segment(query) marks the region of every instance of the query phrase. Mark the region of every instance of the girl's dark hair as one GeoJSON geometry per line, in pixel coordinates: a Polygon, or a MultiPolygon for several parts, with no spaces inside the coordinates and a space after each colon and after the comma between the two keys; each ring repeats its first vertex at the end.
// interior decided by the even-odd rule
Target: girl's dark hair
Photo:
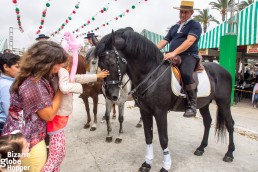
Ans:
{"type": "Polygon", "coordinates": [[[9,155],[7,154],[11,152],[16,153],[22,153],[23,143],[23,138],[25,138],[22,133],[15,133],[17,134],[12,134],[1,136],[0,137],[0,157],[1,159],[14,160],[19,160],[20,158],[19,156],[15,157],[9,155]]]}
{"type": "Polygon", "coordinates": [[[51,75],[51,71],[54,65],[59,64],[61,64],[67,61],[67,57],[68,55],[62,47],[58,44],[52,41],[40,41],[31,46],[24,54],[21,59],[20,66],[20,72],[16,78],[13,84],[12,89],[13,92],[18,92],[18,89],[24,80],[30,76],[32,76],[37,80],[38,80],[43,77],[50,81],[51,75]]]}
{"type": "Polygon", "coordinates": [[[12,53],[4,53],[6,54],[1,54],[0,57],[0,69],[4,74],[4,64],[5,64],[9,67],[18,63],[20,59],[20,56],[16,55],[12,53]]]}

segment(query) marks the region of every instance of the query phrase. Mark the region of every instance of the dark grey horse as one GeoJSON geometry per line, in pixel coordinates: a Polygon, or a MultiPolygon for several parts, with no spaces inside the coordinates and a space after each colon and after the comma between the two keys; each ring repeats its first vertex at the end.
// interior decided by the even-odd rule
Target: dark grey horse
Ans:
{"type": "MultiPolygon", "coordinates": [[[[153,135],[153,117],[155,118],[159,135],[160,144],[163,150],[163,166],[160,171],[168,171],[171,166],[171,160],[168,148],[167,119],[167,112],[171,110],[181,112],[185,111],[186,103],[186,99],[175,96],[171,90],[171,74],[170,65],[167,61],[163,61],[163,56],[159,49],[150,41],[141,35],[135,32],[130,28],[120,29],[105,36],[96,47],[95,54],[99,56],[99,68],[110,70],[110,79],[118,81],[124,73],[127,73],[132,82],[134,89],[132,93],[134,98],[138,103],[144,126],[144,130],[147,147],[145,161],[139,169],[141,172],[150,170],[153,157],[153,149],[152,145],[153,135]]],[[[233,161],[233,152],[235,149],[233,138],[234,126],[234,120],[232,119],[230,107],[230,98],[232,87],[232,79],[230,73],[218,64],[214,63],[203,63],[204,66],[210,80],[211,92],[208,97],[198,98],[197,103],[198,108],[202,116],[205,130],[201,144],[196,150],[194,154],[198,156],[204,154],[204,149],[208,144],[208,138],[212,120],[209,110],[210,103],[215,100],[218,107],[217,112],[216,129],[216,133],[219,138],[225,136],[225,128],[227,128],[229,135],[229,142],[228,149],[223,159],[224,161],[229,162],[233,161]]],[[[119,87],[115,83],[106,88],[109,93],[109,99],[116,100],[119,87]]]]}

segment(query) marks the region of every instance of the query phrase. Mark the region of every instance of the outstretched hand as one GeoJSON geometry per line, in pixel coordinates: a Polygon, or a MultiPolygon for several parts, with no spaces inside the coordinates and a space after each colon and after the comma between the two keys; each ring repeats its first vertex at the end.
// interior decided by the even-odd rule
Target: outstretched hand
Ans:
{"type": "Polygon", "coordinates": [[[102,70],[101,72],[97,74],[97,79],[102,79],[106,78],[109,74],[109,71],[107,70],[102,70]]]}

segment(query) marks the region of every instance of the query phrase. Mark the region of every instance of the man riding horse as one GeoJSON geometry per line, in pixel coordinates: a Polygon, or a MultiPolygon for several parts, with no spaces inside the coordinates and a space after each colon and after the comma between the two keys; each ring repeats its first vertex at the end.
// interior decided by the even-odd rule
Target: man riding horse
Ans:
{"type": "Polygon", "coordinates": [[[200,23],[194,21],[191,17],[195,9],[193,9],[194,2],[187,0],[182,0],[180,7],[173,7],[179,11],[179,15],[180,19],[179,22],[172,26],[167,34],[157,45],[158,48],[161,49],[169,43],[170,45],[169,53],[164,56],[164,60],[174,59],[178,54],[181,58],[181,64],[179,67],[182,76],[183,86],[185,90],[187,95],[188,105],[184,114],[184,117],[192,117],[196,116],[197,84],[193,76],[196,66],[200,59],[198,55],[198,43],[202,30],[200,23]]]}

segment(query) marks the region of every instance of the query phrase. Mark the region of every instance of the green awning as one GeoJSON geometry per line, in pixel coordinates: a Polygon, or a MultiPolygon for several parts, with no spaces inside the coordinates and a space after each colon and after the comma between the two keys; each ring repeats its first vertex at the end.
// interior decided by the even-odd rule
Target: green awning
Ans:
{"type": "MultiPolygon", "coordinates": [[[[142,35],[151,41],[155,44],[156,44],[161,40],[162,40],[164,36],[157,34],[153,32],[149,31],[145,29],[140,33],[142,35]]],[[[164,52],[168,52],[169,50],[169,45],[166,46],[160,51],[164,52]]]]}
{"type": "MultiPolygon", "coordinates": [[[[234,24],[233,30],[235,33],[238,32],[237,43],[238,47],[240,45],[247,45],[258,44],[258,27],[257,23],[258,21],[258,1],[256,0],[254,3],[249,6],[238,13],[234,18],[237,22],[239,24],[235,25],[234,24]]],[[[230,28],[229,24],[225,21],[217,27],[202,35],[199,42],[199,49],[212,48],[219,48],[220,38],[222,36],[230,32],[230,28]]]]}

